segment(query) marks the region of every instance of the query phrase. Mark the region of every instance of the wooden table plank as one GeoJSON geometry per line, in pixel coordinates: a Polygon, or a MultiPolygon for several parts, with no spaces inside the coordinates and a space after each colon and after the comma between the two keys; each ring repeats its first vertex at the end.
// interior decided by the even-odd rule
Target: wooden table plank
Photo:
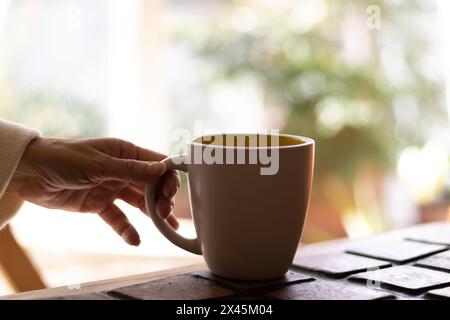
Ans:
{"type": "Polygon", "coordinates": [[[178,274],[183,273],[198,271],[207,267],[204,263],[160,271],[110,279],[84,283],[80,285],[79,289],[74,288],[74,286],[65,286],[40,290],[37,290],[14,294],[1,297],[1,299],[9,300],[20,299],[26,300],[41,299],[45,299],[59,296],[70,295],[77,295],[95,292],[108,291],[121,287],[140,283],[153,280],[159,279],[178,274]]]}

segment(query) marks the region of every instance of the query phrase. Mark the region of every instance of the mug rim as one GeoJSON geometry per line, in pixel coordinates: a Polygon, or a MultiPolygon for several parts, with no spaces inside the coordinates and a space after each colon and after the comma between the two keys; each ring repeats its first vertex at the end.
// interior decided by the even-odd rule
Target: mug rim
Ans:
{"type": "Polygon", "coordinates": [[[243,149],[247,150],[258,149],[286,149],[293,148],[304,147],[315,144],[315,140],[304,136],[283,133],[273,134],[260,133],[254,132],[256,133],[222,133],[206,134],[197,136],[187,143],[192,146],[197,146],[213,148],[228,149],[243,149]],[[301,140],[303,143],[281,146],[265,146],[249,147],[237,146],[218,145],[214,145],[195,142],[197,139],[209,136],[217,136],[219,135],[263,135],[285,137],[292,138],[301,140]]]}

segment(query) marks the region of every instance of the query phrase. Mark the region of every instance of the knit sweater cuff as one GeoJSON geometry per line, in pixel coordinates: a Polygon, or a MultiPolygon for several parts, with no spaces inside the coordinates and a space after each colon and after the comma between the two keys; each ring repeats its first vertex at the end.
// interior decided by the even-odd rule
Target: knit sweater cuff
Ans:
{"type": "MultiPolygon", "coordinates": [[[[6,201],[10,202],[10,198],[6,199],[2,199],[4,195],[12,177],[27,146],[32,140],[40,135],[39,131],[12,122],[0,119],[0,201],[4,202],[6,201]]],[[[1,211],[0,214],[0,227],[4,225],[11,216],[11,212],[4,212],[4,207],[0,206],[1,211]]],[[[12,208],[15,206],[7,206],[12,208]]]]}

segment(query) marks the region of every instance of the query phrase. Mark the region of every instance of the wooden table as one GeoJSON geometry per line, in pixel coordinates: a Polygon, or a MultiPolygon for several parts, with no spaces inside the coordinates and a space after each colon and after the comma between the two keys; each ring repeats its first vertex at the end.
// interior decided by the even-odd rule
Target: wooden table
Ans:
{"type": "MultiPolygon", "coordinates": [[[[15,294],[1,297],[1,299],[42,299],[65,296],[77,295],[89,293],[109,291],[118,288],[142,283],[154,280],[167,278],[171,276],[199,271],[206,268],[206,264],[202,263],[194,265],[155,272],[112,279],[98,281],[81,284],[79,287],[73,286],[68,286],[38,290],[15,294]]],[[[345,251],[350,245],[353,246],[354,244],[363,245],[373,240],[373,236],[368,238],[355,240],[347,239],[341,239],[313,244],[301,245],[296,255],[303,256],[308,256],[320,254],[327,254],[345,251]]],[[[421,229],[423,226],[415,226],[405,229],[390,231],[377,236],[384,240],[405,238],[421,229]]],[[[433,224],[437,226],[442,224],[433,224]]],[[[450,224],[444,224],[448,227],[450,224]]]]}

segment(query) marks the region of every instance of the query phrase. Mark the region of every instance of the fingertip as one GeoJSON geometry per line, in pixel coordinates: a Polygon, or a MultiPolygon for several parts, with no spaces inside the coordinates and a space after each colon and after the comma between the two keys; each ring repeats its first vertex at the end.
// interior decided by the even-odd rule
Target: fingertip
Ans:
{"type": "Polygon", "coordinates": [[[122,232],[121,236],[122,238],[127,244],[135,246],[139,246],[141,242],[140,239],[140,237],[138,233],[135,228],[131,225],[130,225],[122,232]]]}
{"type": "Polygon", "coordinates": [[[164,196],[168,199],[170,199],[174,197],[178,191],[179,187],[179,185],[178,185],[172,181],[165,183],[163,187],[163,192],[164,196]]]}
{"type": "Polygon", "coordinates": [[[176,219],[174,215],[169,215],[167,219],[168,223],[176,230],[178,230],[179,226],[179,223],[177,219],[176,219]]]}
{"type": "Polygon", "coordinates": [[[178,173],[174,170],[170,170],[165,173],[163,180],[162,190],[165,197],[169,199],[174,197],[179,189],[181,184],[178,173]]]}
{"type": "Polygon", "coordinates": [[[164,197],[160,197],[157,202],[156,207],[156,211],[159,217],[163,219],[165,219],[169,216],[172,211],[174,207],[174,203],[168,199],[167,199],[164,197]]]}
{"type": "Polygon", "coordinates": [[[159,162],[161,167],[160,171],[161,169],[160,175],[163,175],[167,170],[167,165],[165,163],[161,162],[159,162]]]}
{"type": "Polygon", "coordinates": [[[133,240],[133,245],[137,247],[138,246],[141,244],[141,240],[139,235],[136,231],[136,237],[134,241],[133,240]]]}
{"type": "Polygon", "coordinates": [[[159,162],[155,162],[153,163],[149,163],[147,166],[147,170],[148,174],[152,175],[161,176],[165,173],[167,169],[167,165],[165,163],[159,162]]]}

